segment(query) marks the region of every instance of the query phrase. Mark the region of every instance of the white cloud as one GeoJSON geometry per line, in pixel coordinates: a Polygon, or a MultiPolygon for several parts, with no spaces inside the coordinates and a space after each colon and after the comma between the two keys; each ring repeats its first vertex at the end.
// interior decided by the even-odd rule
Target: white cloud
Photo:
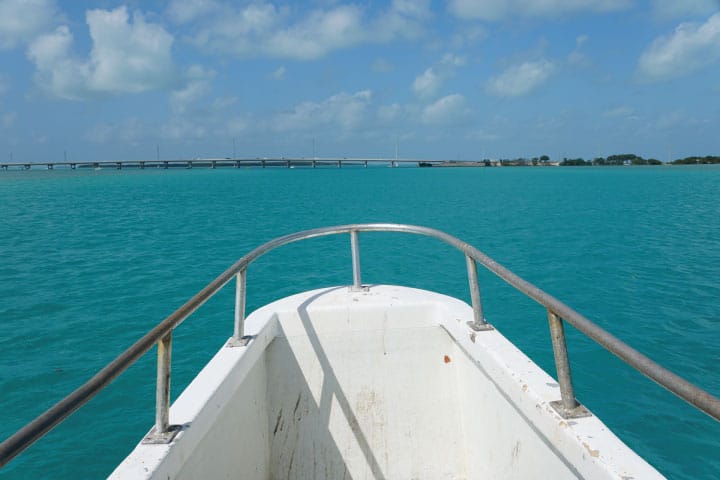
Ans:
{"type": "Polygon", "coordinates": [[[423,32],[423,24],[433,18],[429,0],[394,0],[388,10],[381,12],[374,18],[368,20],[364,26],[362,38],[362,43],[377,43],[387,42],[396,39],[416,39],[423,32]]]}
{"type": "Polygon", "coordinates": [[[184,74],[185,87],[171,92],[169,104],[172,116],[159,126],[159,134],[161,138],[177,141],[189,141],[213,138],[227,138],[234,135],[238,135],[246,129],[249,122],[237,112],[237,108],[229,109],[238,103],[238,98],[234,96],[223,96],[212,98],[212,82],[217,73],[199,65],[193,65],[184,74]]]}
{"type": "Polygon", "coordinates": [[[224,109],[236,104],[238,102],[238,98],[234,96],[223,96],[215,98],[211,105],[214,110],[219,110],[224,109]]]}
{"type": "Polygon", "coordinates": [[[444,124],[457,122],[466,115],[465,106],[465,98],[459,94],[452,94],[441,98],[435,102],[425,107],[422,112],[421,118],[424,123],[433,124],[444,124]]]}
{"type": "MultiPolygon", "coordinates": [[[[173,115],[165,121],[159,122],[151,121],[143,118],[133,117],[117,122],[97,124],[86,133],[85,139],[93,143],[104,144],[120,143],[134,146],[141,145],[152,145],[159,140],[168,140],[176,142],[217,139],[226,139],[243,132],[251,122],[240,114],[227,111],[228,107],[235,104],[237,100],[235,97],[221,97],[200,104],[197,100],[207,97],[207,92],[192,88],[179,90],[180,97],[175,98],[177,104],[173,104],[173,99],[171,95],[171,108],[173,115]]],[[[194,73],[200,79],[209,79],[215,74],[199,67],[192,67],[185,75],[191,78],[194,73]]],[[[193,79],[188,84],[193,85],[193,79]]]]}
{"type": "Polygon", "coordinates": [[[114,93],[129,92],[138,92],[151,89],[164,88],[172,84],[172,79],[175,72],[171,56],[173,37],[159,25],[146,22],[140,12],[134,12],[132,25],[127,12],[124,6],[112,11],[92,10],[87,13],[87,19],[93,44],[90,60],[92,67],[91,87],[96,90],[114,93]]]}
{"type": "Polygon", "coordinates": [[[286,30],[269,42],[272,46],[280,38],[287,42],[279,48],[277,52],[283,52],[293,57],[301,58],[308,53],[313,59],[324,55],[332,50],[346,48],[370,41],[364,30],[362,10],[354,6],[341,6],[327,12],[317,12],[310,16],[308,20],[294,28],[286,30]],[[291,48],[290,42],[300,41],[299,49],[291,48]]]}
{"type": "Polygon", "coordinates": [[[284,66],[280,66],[271,74],[271,78],[275,79],[276,80],[282,80],[284,77],[286,72],[286,68],[284,66]]]}
{"type": "Polygon", "coordinates": [[[168,5],[167,10],[167,14],[175,23],[183,24],[188,23],[219,9],[219,3],[213,0],[172,0],[168,5]]]}
{"type": "Polygon", "coordinates": [[[460,24],[455,30],[451,38],[450,43],[455,49],[460,49],[477,43],[487,38],[489,34],[487,29],[477,24],[460,24]]]}
{"type": "Polygon", "coordinates": [[[10,49],[30,41],[41,33],[50,29],[56,21],[58,14],[54,0],[0,0],[0,49],[10,49]]]}
{"type": "Polygon", "coordinates": [[[81,62],[71,57],[70,52],[73,38],[67,26],[60,26],[54,32],[40,36],[31,43],[27,52],[28,58],[35,63],[37,69],[35,75],[35,82],[50,95],[68,99],[79,99],[87,96],[86,85],[89,76],[88,65],[81,62]]]}
{"type": "Polygon", "coordinates": [[[496,21],[515,16],[520,17],[552,17],[570,13],[589,12],[606,12],[622,10],[628,8],[633,4],[633,0],[485,0],[481,1],[475,0],[450,0],[448,8],[458,18],[471,20],[476,19],[491,21],[496,21]]]}
{"type": "Polygon", "coordinates": [[[437,64],[427,69],[413,81],[413,91],[418,97],[425,98],[429,98],[435,95],[439,90],[446,80],[454,76],[456,67],[465,66],[465,58],[451,54],[446,54],[437,64]]]}
{"type": "Polygon", "coordinates": [[[655,39],[650,46],[641,56],[638,64],[637,73],[642,80],[659,80],[682,76],[698,70],[717,61],[720,57],[720,13],[716,13],[703,23],[681,23],[670,36],[655,39]]]}
{"type": "Polygon", "coordinates": [[[413,81],[413,90],[419,97],[429,97],[435,94],[443,82],[437,72],[431,67],[426,70],[413,81]]]}
{"type": "Polygon", "coordinates": [[[176,83],[176,73],[171,56],[173,37],[159,25],[146,22],[141,13],[136,12],[131,23],[125,6],[111,11],[91,10],[87,12],[86,17],[93,46],[88,60],[82,60],[72,55],[73,36],[67,26],[60,26],[53,32],[36,38],[30,45],[27,52],[28,58],[35,63],[37,69],[35,77],[36,83],[49,94],[66,99],[81,99],[100,94],[136,93],[156,89],[168,89],[176,83]]]}
{"type": "Polygon", "coordinates": [[[270,124],[273,129],[280,131],[307,130],[319,127],[339,127],[345,130],[352,129],[361,123],[365,116],[367,108],[372,98],[372,93],[368,90],[362,90],[353,94],[341,93],[332,96],[321,102],[303,102],[295,106],[292,110],[275,115],[270,124]]]}
{"type": "Polygon", "coordinates": [[[576,42],[574,50],[569,54],[567,60],[569,64],[581,66],[589,66],[591,63],[586,54],[584,53],[583,48],[585,44],[589,38],[587,35],[581,35],[576,38],[576,42]]]}
{"type": "Polygon", "coordinates": [[[188,107],[211,92],[211,87],[210,82],[215,76],[215,72],[207,69],[199,65],[192,65],[185,74],[186,83],[183,88],[173,91],[170,96],[170,107],[173,113],[178,114],[185,113],[188,107]]]}
{"type": "Polygon", "coordinates": [[[391,12],[404,16],[412,18],[428,18],[431,16],[430,7],[430,0],[393,0],[392,3],[391,12]]]}
{"type": "Polygon", "coordinates": [[[277,56],[304,59],[313,59],[322,57],[332,50],[344,48],[361,43],[363,35],[362,18],[362,11],[359,7],[352,5],[342,5],[326,11],[314,11],[300,23],[273,33],[266,40],[265,45],[269,53],[277,56]]]}
{"type": "Polygon", "coordinates": [[[717,0],[652,0],[652,4],[655,14],[659,17],[664,19],[682,17],[690,15],[708,15],[720,9],[720,2],[717,0]]]}
{"type": "Polygon", "coordinates": [[[490,79],[486,86],[488,92],[493,95],[504,97],[514,97],[524,95],[530,92],[545,82],[552,74],[555,70],[555,65],[551,62],[545,59],[536,61],[529,61],[516,65],[511,66],[500,74],[490,79]]]}
{"type": "Polygon", "coordinates": [[[366,7],[352,4],[334,5],[305,12],[301,3],[293,7],[285,6],[279,7],[262,1],[239,7],[231,3],[213,4],[213,8],[203,8],[202,13],[210,13],[198,21],[190,36],[191,42],[199,48],[218,53],[227,53],[242,57],[266,56],[307,60],[320,58],[333,51],[362,44],[386,42],[396,38],[413,38],[417,35],[424,20],[430,17],[429,1],[396,0],[389,8],[373,18],[366,18],[366,7]]]}
{"type": "Polygon", "coordinates": [[[391,123],[405,117],[407,112],[407,109],[398,103],[394,103],[389,105],[383,105],[379,107],[377,112],[378,118],[381,122],[386,123],[391,123]]]}

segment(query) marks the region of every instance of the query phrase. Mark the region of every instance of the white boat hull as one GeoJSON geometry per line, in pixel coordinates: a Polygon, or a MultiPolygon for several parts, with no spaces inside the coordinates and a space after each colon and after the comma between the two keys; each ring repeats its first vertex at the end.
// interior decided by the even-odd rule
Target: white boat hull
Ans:
{"type": "Polygon", "coordinates": [[[110,477],[115,478],[365,479],[587,478],[591,479],[664,478],[622,442],[595,415],[566,421],[549,404],[561,396],[556,382],[496,330],[473,332],[466,323],[473,320],[473,310],[462,301],[435,293],[398,286],[373,286],[367,291],[352,291],[347,287],[326,288],[284,298],[255,311],[246,320],[246,333],[254,337],[247,347],[223,347],[170,407],[170,423],[183,427],[172,443],[165,445],[139,444],[110,477]]]}

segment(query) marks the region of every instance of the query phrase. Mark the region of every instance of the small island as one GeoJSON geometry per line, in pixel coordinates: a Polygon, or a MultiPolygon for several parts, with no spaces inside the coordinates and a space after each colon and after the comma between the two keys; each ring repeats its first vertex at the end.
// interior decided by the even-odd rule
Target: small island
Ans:
{"type": "Polygon", "coordinates": [[[647,158],[634,154],[618,154],[605,157],[596,157],[591,160],[586,160],[582,158],[565,158],[554,162],[546,155],[529,158],[522,157],[511,159],[486,159],[479,161],[425,161],[419,162],[418,167],[447,167],[462,166],[485,167],[503,167],[566,166],[637,166],[716,164],[720,164],[720,156],[693,156],[679,159],[666,163],[654,158],[647,158]]]}
{"type": "Polygon", "coordinates": [[[562,166],[621,166],[664,165],[684,165],[707,164],[720,164],[720,156],[707,156],[701,157],[693,156],[675,160],[668,163],[664,163],[659,160],[652,158],[646,159],[640,156],[632,154],[609,155],[607,158],[597,157],[591,160],[585,160],[581,158],[571,159],[566,158],[558,164],[562,166]]]}

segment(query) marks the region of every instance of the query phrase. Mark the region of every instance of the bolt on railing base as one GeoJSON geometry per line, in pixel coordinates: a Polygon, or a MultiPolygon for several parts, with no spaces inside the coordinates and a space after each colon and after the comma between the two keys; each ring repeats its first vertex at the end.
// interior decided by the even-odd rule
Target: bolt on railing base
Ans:
{"type": "Polygon", "coordinates": [[[169,425],[167,432],[157,433],[154,427],[147,436],[142,440],[141,444],[168,444],[172,442],[175,437],[183,428],[179,425],[169,425]]]}
{"type": "Polygon", "coordinates": [[[550,404],[554,409],[562,418],[567,419],[571,419],[587,417],[592,416],[592,413],[586,408],[582,404],[578,403],[576,407],[569,409],[564,406],[562,400],[558,400],[556,401],[551,401],[550,404]]]}
{"type": "Polygon", "coordinates": [[[246,335],[239,338],[231,337],[227,342],[225,346],[230,348],[235,347],[243,347],[247,346],[250,341],[255,337],[251,335],[246,335]]]}
{"type": "Polygon", "coordinates": [[[468,321],[467,324],[472,331],[487,331],[494,330],[494,327],[490,324],[486,322],[480,323],[473,321],[468,321]]]}

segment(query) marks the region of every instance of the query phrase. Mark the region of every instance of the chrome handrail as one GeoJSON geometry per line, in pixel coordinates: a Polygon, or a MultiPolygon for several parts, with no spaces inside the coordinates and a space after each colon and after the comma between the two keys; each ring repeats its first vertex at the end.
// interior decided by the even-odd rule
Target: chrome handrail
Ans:
{"type": "Polygon", "coordinates": [[[649,378],[714,419],[720,420],[720,400],[661,366],[547,293],[516,275],[472,246],[439,230],[419,226],[379,223],[375,224],[356,224],[312,229],[276,238],[256,248],[239,260],[80,387],[0,444],[0,466],[4,465],[91,399],[157,343],[158,347],[158,359],[156,425],[149,439],[150,444],[171,441],[173,429],[168,423],[171,342],[174,329],[235,277],[237,281],[235,305],[235,324],[230,346],[247,344],[243,335],[247,267],[261,256],[278,247],[301,240],[317,237],[346,233],[350,233],[353,270],[353,289],[362,289],[358,232],[397,232],[418,234],[438,239],[465,253],[474,318],[469,327],[477,331],[492,329],[484,320],[476,269],[477,262],[547,309],[562,399],[554,405],[560,414],[567,417],[582,416],[584,410],[574,397],[562,321],[563,319],[600,345],[649,378]]]}

